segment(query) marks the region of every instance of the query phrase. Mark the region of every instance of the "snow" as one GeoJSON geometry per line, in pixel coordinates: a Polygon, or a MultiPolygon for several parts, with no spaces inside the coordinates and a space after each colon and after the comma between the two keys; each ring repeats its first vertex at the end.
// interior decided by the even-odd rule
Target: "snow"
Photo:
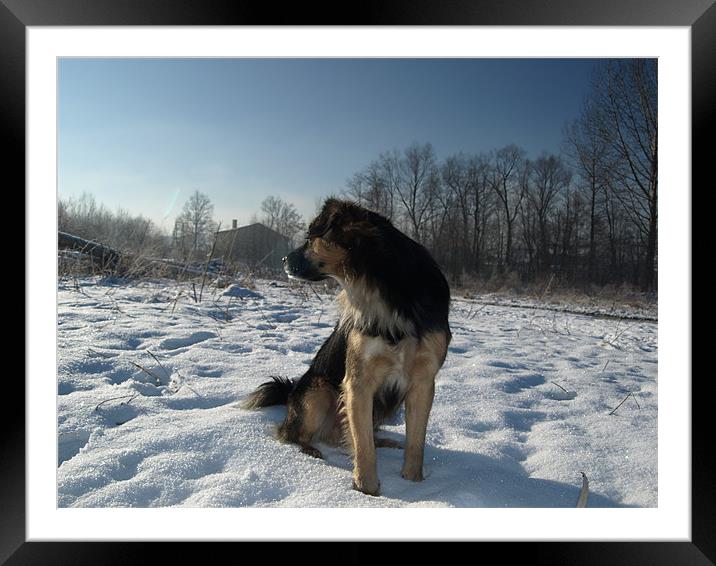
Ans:
{"type": "MultiPolygon", "coordinates": [[[[351,489],[351,462],[340,449],[320,445],[326,460],[317,460],[274,438],[272,432],[285,413],[284,406],[249,412],[238,407],[241,399],[271,375],[300,377],[338,318],[332,290],[259,280],[254,288],[204,289],[202,303],[195,302],[189,285],[167,280],[131,282],[84,279],[58,284],[58,506],[63,507],[235,507],[575,507],[585,472],[589,480],[588,507],[657,507],[657,323],[646,320],[617,320],[511,304],[497,305],[474,299],[454,298],[451,312],[452,344],[439,378],[427,433],[424,482],[414,483],[401,479],[402,449],[378,448],[381,497],[369,497],[351,489]]],[[[383,437],[404,439],[403,416],[384,428],[383,437]]]]}

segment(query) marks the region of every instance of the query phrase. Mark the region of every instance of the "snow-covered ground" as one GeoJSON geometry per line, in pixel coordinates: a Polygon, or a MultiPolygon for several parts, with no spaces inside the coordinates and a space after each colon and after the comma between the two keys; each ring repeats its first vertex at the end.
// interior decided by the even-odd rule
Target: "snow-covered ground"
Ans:
{"type": "Polygon", "coordinates": [[[560,296],[548,295],[541,299],[535,297],[517,296],[507,293],[486,293],[482,294],[462,293],[464,297],[474,299],[478,305],[509,306],[569,313],[590,315],[605,318],[657,322],[657,305],[655,300],[650,301],[640,297],[639,300],[633,300],[631,305],[622,300],[609,300],[574,294],[570,299],[560,296]]]}
{"type": "MultiPolygon", "coordinates": [[[[89,280],[59,282],[58,293],[58,506],[180,506],[203,507],[226,506],[343,507],[372,506],[541,507],[576,506],[583,471],[590,480],[589,507],[657,506],[657,323],[609,319],[515,306],[486,305],[478,300],[454,299],[451,314],[453,340],[438,379],[427,435],[424,482],[414,483],[401,479],[402,450],[378,448],[381,497],[368,497],[351,489],[351,462],[339,449],[320,446],[326,459],[318,460],[272,438],[273,427],[282,419],[286,408],[276,407],[257,412],[242,411],[238,402],[270,375],[299,377],[332,329],[337,316],[332,292],[260,280],[255,291],[238,287],[205,289],[202,302],[194,302],[192,287],[169,281],[123,283],[89,280]]],[[[385,428],[384,436],[400,440],[405,433],[402,418],[385,428]]]]}

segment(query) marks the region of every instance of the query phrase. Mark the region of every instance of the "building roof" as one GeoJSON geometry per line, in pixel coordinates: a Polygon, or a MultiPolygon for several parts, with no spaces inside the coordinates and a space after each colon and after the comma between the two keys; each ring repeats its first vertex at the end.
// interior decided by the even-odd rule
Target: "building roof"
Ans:
{"type": "Polygon", "coordinates": [[[271,232],[284,239],[288,240],[289,239],[278,232],[260,222],[257,222],[252,224],[237,227],[218,231],[218,234],[222,234],[241,231],[253,228],[260,228],[266,231],[271,232]]]}

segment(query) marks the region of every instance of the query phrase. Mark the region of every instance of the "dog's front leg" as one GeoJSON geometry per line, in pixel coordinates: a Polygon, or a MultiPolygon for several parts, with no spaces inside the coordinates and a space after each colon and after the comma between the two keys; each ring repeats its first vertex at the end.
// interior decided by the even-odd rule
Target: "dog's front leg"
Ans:
{"type": "Polygon", "coordinates": [[[357,372],[352,372],[348,369],[344,382],[344,401],[352,443],[354,463],[353,474],[353,488],[369,495],[377,496],[379,492],[379,484],[376,467],[376,456],[374,442],[373,417],[373,401],[374,389],[368,386],[357,372]]]}
{"type": "Polygon", "coordinates": [[[424,446],[429,415],[433,401],[435,389],[435,378],[444,357],[444,352],[447,346],[445,339],[440,335],[435,335],[425,340],[418,350],[415,361],[409,373],[409,383],[405,401],[406,441],[404,457],[404,463],[401,473],[403,478],[413,481],[423,481],[424,446]]]}
{"type": "Polygon", "coordinates": [[[408,390],[405,401],[406,443],[404,457],[404,463],[401,473],[403,478],[413,481],[423,481],[423,472],[424,448],[428,419],[432,404],[434,392],[434,380],[424,378],[413,382],[408,390]]]}

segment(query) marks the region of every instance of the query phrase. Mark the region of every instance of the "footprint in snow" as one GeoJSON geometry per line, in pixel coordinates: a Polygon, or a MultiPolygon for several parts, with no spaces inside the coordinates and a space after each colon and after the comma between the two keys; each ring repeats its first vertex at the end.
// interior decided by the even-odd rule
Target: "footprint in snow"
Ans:
{"type": "MultiPolygon", "coordinates": [[[[122,341],[116,341],[105,343],[103,347],[106,350],[136,350],[143,344],[143,340],[136,338],[127,338],[122,341]]],[[[107,356],[101,356],[104,357],[109,357],[107,356]]]]}
{"type": "Polygon", "coordinates": [[[58,395],[68,395],[76,391],[76,384],[65,381],[59,381],[58,384],[58,395]]]}
{"type": "Polygon", "coordinates": [[[565,401],[572,400],[576,398],[577,394],[576,392],[567,390],[567,391],[555,387],[555,389],[551,390],[547,393],[547,397],[553,400],[561,401],[565,401]]]}
{"type": "Polygon", "coordinates": [[[249,353],[253,351],[253,347],[250,346],[232,343],[221,343],[219,344],[215,344],[207,347],[211,348],[216,350],[223,351],[233,354],[240,354],[249,353]]]}
{"type": "Polygon", "coordinates": [[[513,411],[508,411],[504,413],[504,417],[506,425],[516,431],[523,432],[530,432],[533,426],[538,422],[542,420],[546,417],[546,413],[540,411],[524,410],[520,411],[517,410],[513,411]]]}
{"type": "Polygon", "coordinates": [[[516,362],[512,363],[499,360],[493,360],[486,362],[487,365],[493,367],[506,369],[511,370],[523,369],[527,369],[526,365],[516,362]]]}
{"type": "Polygon", "coordinates": [[[80,452],[80,450],[86,446],[90,437],[90,432],[86,430],[78,430],[72,432],[58,434],[58,466],[71,459],[80,452]]]}
{"type": "Polygon", "coordinates": [[[298,343],[294,344],[289,344],[288,346],[289,350],[296,352],[305,353],[311,353],[317,350],[319,348],[311,343],[298,343]]]}
{"type": "Polygon", "coordinates": [[[120,399],[112,400],[97,408],[96,412],[108,427],[117,427],[127,423],[140,415],[140,409],[128,404],[132,397],[129,397],[120,402],[120,399]]]}
{"type": "Polygon", "coordinates": [[[300,318],[300,315],[292,313],[277,313],[272,316],[273,320],[285,323],[294,321],[300,318]]]}
{"type": "Polygon", "coordinates": [[[541,385],[545,383],[545,378],[539,374],[532,374],[518,377],[502,384],[501,389],[507,393],[518,393],[524,390],[541,385]]]}
{"type": "Polygon", "coordinates": [[[197,377],[207,377],[212,378],[221,377],[223,374],[222,370],[214,368],[210,366],[197,366],[197,377]]]}
{"type": "Polygon", "coordinates": [[[185,338],[171,338],[164,340],[159,344],[159,348],[166,350],[175,350],[183,347],[187,347],[207,340],[213,338],[217,337],[217,334],[210,332],[196,332],[185,338]]]}
{"type": "Polygon", "coordinates": [[[468,352],[468,348],[461,346],[451,346],[448,348],[449,352],[457,354],[463,354],[468,352]]]}

